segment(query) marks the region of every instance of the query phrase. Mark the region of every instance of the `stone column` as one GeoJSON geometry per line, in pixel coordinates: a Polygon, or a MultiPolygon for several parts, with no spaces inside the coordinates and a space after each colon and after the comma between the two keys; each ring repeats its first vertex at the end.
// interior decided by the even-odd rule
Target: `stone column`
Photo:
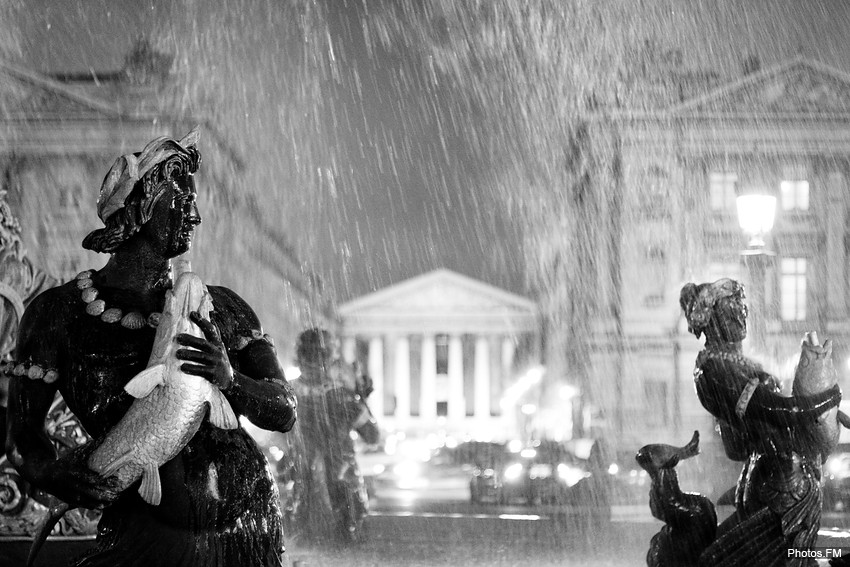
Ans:
{"type": "Polygon", "coordinates": [[[840,172],[834,170],[826,177],[825,238],[826,249],[824,256],[827,260],[824,266],[826,273],[819,292],[825,295],[825,308],[821,310],[827,314],[828,323],[835,323],[845,321],[848,313],[847,298],[847,285],[844,275],[846,263],[838,260],[848,257],[845,248],[845,228],[847,224],[847,216],[845,202],[845,195],[848,190],[846,180],[840,172]]]}
{"type": "Polygon", "coordinates": [[[346,362],[350,364],[356,361],[356,338],[352,336],[347,336],[343,338],[342,347],[342,354],[343,358],[346,362]]]}
{"type": "Polygon", "coordinates": [[[490,407],[491,385],[490,356],[489,339],[483,336],[478,336],[475,341],[474,360],[474,413],[476,420],[489,420],[491,412],[490,407]]]}
{"type": "Polygon", "coordinates": [[[448,417],[455,421],[461,421],[466,418],[464,390],[463,385],[463,356],[462,339],[460,335],[451,335],[449,339],[448,352],[448,370],[449,392],[448,417]]]}
{"type": "Polygon", "coordinates": [[[421,374],[420,414],[423,423],[428,423],[436,417],[436,349],[435,336],[432,334],[425,334],[422,341],[421,374]]]}
{"type": "Polygon", "coordinates": [[[502,352],[501,359],[504,375],[508,378],[512,377],[515,351],[515,342],[509,337],[507,337],[502,340],[502,352]]]}
{"type": "MultiPolygon", "coordinates": [[[[501,367],[500,372],[501,380],[500,397],[504,395],[505,389],[511,385],[514,378],[514,359],[516,346],[514,340],[510,337],[506,337],[502,339],[501,345],[500,362],[501,367]]],[[[498,409],[501,416],[504,412],[500,404],[501,400],[497,400],[498,409]]]]}
{"type": "Polygon", "coordinates": [[[384,389],[383,385],[384,379],[383,356],[383,338],[379,336],[371,338],[369,343],[368,362],[368,373],[372,380],[374,391],[369,397],[369,405],[373,414],[379,421],[384,415],[384,389]]]}
{"type": "Polygon", "coordinates": [[[409,339],[406,335],[395,339],[395,347],[394,368],[395,374],[394,379],[396,399],[396,418],[402,422],[408,420],[410,416],[410,348],[409,339]]]}

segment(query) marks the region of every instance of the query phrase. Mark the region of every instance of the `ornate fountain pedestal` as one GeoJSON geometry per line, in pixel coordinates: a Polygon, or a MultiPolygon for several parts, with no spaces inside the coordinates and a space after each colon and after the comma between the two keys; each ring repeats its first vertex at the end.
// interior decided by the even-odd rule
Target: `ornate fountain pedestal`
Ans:
{"type": "MultiPolygon", "coordinates": [[[[54,501],[53,497],[33,490],[22,478],[3,455],[0,459],[0,565],[25,565],[35,534],[48,513],[48,508],[54,501]]],[[[79,556],[94,544],[100,512],[83,509],[76,509],[67,513],[57,525],[38,556],[36,564],[44,567],[67,564],[70,558],[79,556]]],[[[68,409],[61,397],[57,396],[49,413],[46,427],[58,452],[63,453],[85,442],[88,438],[76,418],[68,409]]],[[[5,419],[5,411],[1,411],[0,418],[5,419]]]]}

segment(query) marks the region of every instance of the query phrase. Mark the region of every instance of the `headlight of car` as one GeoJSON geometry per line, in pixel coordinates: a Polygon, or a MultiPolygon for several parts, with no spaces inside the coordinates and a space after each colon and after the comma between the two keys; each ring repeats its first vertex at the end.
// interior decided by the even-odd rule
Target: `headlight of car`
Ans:
{"type": "Polygon", "coordinates": [[[505,469],[504,473],[504,477],[506,481],[515,481],[519,479],[522,473],[523,469],[523,465],[520,463],[512,463],[505,469]]]}
{"type": "Polygon", "coordinates": [[[839,456],[833,456],[828,459],[825,464],[826,473],[833,478],[840,480],[850,477],[850,458],[844,454],[839,456]]]}
{"type": "Polygon", "coordinates": [[[397,464],[393,468],[393,474],[400,479],[405,480],[411,480],[420,477],[420,467],[417,462],[408,460],[409,461],[403,461],[397,464]]]}
{"type": "Polygon", "coordinates": [[[473,476],[484,478],[491,478],[495,476],[495,471],[491,468],[482,469],[476,468],[473,473],[473,476]]]}
{"type": "Polygon", "coordinates": [[[574,486],[581,480],[590,476],[590,473],[580,468],[569,465],[565,463],[560,463],[557,468],[558,472],[558,477],[570,487],[574,486]]]}
{"type": "Polygon", "coordinates": [[[545,463],[536,463],[531,465],[529,472],[529,477],[532,479],[544,479],[548,478],[552,476],[552,465],[545,463]]]}

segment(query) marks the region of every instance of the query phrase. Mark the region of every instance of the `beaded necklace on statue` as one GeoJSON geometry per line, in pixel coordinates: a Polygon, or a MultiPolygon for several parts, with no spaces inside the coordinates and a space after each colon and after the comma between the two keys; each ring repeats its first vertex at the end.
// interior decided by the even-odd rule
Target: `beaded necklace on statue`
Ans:
{"type": "Polygon", "coordinates": [[[154,312],[146,317],[138,310],[126,312],[117,307],[107,307],[104,300],[98,298],[99,292],[93,285],[92,276],[93,270],[85,270],[75,277],[77,288],[81,290],[81,298],[86,305],[85,309],[87,314],[96,317],[107,323],[113,324],[119,322],[121,326],[130,329],[140,329],[146,326],[154,328],[158,326],[161,318],[161,312],[154,312]]]}

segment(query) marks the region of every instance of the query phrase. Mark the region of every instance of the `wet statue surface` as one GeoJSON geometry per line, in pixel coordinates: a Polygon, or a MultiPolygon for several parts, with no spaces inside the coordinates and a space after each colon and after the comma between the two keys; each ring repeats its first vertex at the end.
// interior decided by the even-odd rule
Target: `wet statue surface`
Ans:
{"type": "Polygon", "coordinates": [[[200,223],[193,175],[201,162],[195,131],[180,141],[161,137],[136,154],[120,157],[105,178],[98,202],[98,214],[106,227],[87,235],[83,247],[112,255],[102,270],[83,272],[72,281],[42,293],[31,302],[21,321],[9,394],[8,458],[26,480],[72,507],[103,508],[95,549],[74,564],[81,566],[110,565],[281,566],[283,543],[278,491],[262,451],[234,419],[241,414],[262,429],[288,432],[295,422],[295,399],[257,316],[237,294],[227,288],[171,280],[171,260],[188,251],[195,226],[200,223]],[[44,431],[44,420],[57,390],[94,440],[60,457],[44,431]],[[132,416],[142,400],[178,382],[194,384],[169,402],[158,402],[158,423],[132,416]],[[188,391],[205,391],[190,411],[188,391]]]}
{"type": "Polygon", "coordinates": [[[820,484],[822,465],[838,442],[840,426],[847,418],[838,411],[841,395],[832,361],[832,342],[819,343],[816,333],[806,333],[790,396],[782,393],[779,380],[741,352],[747,330],[743,286],[734,280],[722,279],[717,282],[683,286],[680,301],[691,332],[698,338],[705,334],[705,348],[698,354],[694,374],[697,395],[702,405],[716,419],[727,458],[744,463],[735,492],[735,512],[717,527],[714,506],[705,496],[681,492],[676,475],[675,464],[698,453],[698,433],[687,446],[647,445],[638,452],[637,461],[651,476],[650,506],[654,516],[666,524],[651,542],[646,563],[651,566],[726,566],[809,565],[810,558],[788,556],[789,548],[809,549],[816,546],[822,503],[820,484]]]}

